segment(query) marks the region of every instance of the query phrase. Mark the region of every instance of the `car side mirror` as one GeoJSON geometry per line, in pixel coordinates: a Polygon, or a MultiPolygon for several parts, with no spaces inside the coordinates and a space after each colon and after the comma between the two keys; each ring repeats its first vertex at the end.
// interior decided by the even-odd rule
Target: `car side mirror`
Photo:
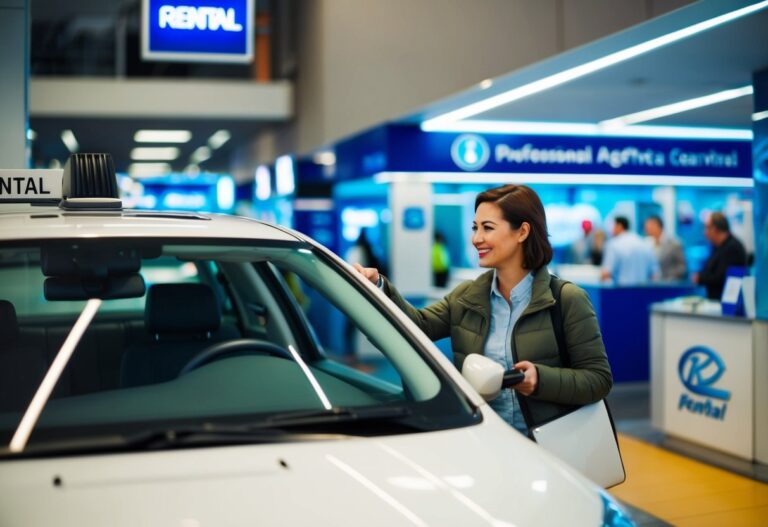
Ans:
{"type": "Polygon", "coordinates": [[[490,401],[496,398],[499,394],[502,388],[503,379],[505,371],[501,365],[486,357],[480,354],[472,353],[467,356],[463,363],[461,372],[463,376],[470,384],[486,401],[490,401]]]}

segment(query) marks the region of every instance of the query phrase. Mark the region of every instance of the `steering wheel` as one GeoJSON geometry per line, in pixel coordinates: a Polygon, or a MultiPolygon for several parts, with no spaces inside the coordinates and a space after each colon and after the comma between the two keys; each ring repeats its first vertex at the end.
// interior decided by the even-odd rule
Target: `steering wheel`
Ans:
{"type": "Polygon", "coordinates": [[[272,356],[290,360],[294,359],[288,350],[271,342],[259,339],[243,338],[215,343],[201,351],[189,360],[183,368],[179,371],[179,376],[183,375],[204,365],[229,355],[236,355],[245,351],[253,353],[266,353],[272,356]]]}

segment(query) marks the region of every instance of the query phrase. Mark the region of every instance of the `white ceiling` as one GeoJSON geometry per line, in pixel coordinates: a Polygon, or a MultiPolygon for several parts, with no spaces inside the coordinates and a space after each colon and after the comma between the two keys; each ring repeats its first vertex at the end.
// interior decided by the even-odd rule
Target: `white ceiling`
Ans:
{"type": "MultiPolygon", "coordinates": [[[[585,122],[593,123],[639,111],[750,84],[752,72],[768,68],[768,7],[758,12],[545,91],[518,100],[477,115],[470,119],[526,121],[585,122]]],[[[409,122],[418,122],[576,66],[738,8],[757,3],[753,1],[710,0],[697,3],[632,28],[495,79],[491,88],[484,90],[477,86],[426,107],[402,120],[409,122]]],[[[752,98],[747,96],[726,102],[648,122],[642,124],[751,128],[752,98]]]]}

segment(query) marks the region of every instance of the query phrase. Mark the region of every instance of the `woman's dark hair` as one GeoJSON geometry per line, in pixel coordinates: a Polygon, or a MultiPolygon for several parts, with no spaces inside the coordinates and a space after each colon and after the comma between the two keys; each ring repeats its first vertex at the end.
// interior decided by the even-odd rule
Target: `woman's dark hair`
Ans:
{"type": "Polygon", "coordinates": [[[524,221],[530,224],[530,232],[528,237],[523,243],[523,267],[527,269],[536,270],[549,263],[553,255],[553,251],[549,241],[544,208],[538,195],[529,187],[522,185],[514,185],[510,184],[484,191],[477,195],[475,202],[475,212],[481,203],[493,203],[499,207],[505,220],[515,229],[519,229],[524,221]]]}

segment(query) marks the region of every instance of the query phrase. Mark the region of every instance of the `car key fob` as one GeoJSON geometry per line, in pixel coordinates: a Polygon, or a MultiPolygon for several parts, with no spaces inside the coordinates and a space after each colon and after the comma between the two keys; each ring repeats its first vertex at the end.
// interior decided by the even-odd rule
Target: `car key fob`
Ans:
{"type": "Polygon", "coordinates": [[[520,370],[515,369],[511,369],[504,372],[502,383],[502,388],[508,388],[518,384],[524,380],[525,376],[524,372],[520,370]]]}

